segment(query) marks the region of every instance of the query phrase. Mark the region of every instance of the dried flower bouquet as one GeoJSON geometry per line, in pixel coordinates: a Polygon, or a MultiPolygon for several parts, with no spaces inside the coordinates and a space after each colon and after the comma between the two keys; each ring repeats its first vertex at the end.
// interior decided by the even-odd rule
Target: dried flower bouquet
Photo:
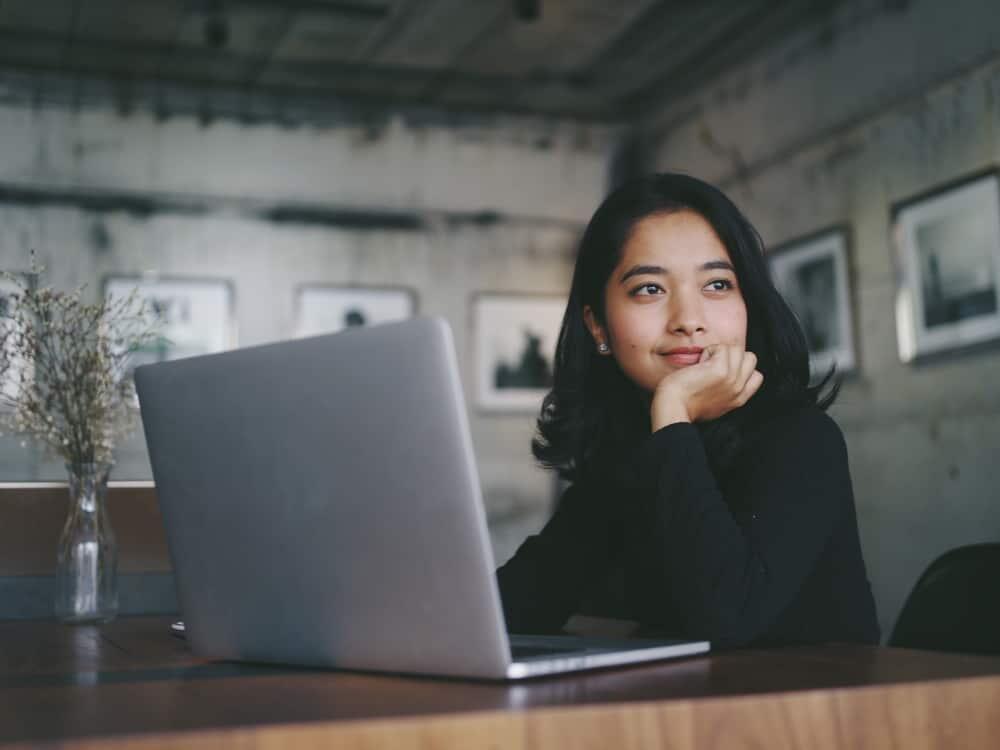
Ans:
{"type": "Polygon", "coordinates": [[[110,464],[116,441],[136,427],[139,408],[127,363],[131,352],[157,338],[154,322],[135,292],[128,297],[89,303],[84,301],[85,285],[69,293],[37,285],[43,271],[32,253],[31,272],[26,275],[0,272],[14,290],[0,306],[0,424],[7,430],[37,440],[72,467],[93,464],[110,464]]]}

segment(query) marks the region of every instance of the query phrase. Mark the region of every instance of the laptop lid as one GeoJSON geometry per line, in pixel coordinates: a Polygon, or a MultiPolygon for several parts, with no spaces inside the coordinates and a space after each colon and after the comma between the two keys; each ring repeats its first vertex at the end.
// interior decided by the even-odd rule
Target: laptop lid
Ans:
{"type": "Polygon", "coordinates": [[[403,322],[139,367],[136,382],[154,477],[163,514],[187,636],[196,652],[214,657],[499,679],[507,675],[510,656],[450,327],[441,319],[417,318],[403,322]]]}

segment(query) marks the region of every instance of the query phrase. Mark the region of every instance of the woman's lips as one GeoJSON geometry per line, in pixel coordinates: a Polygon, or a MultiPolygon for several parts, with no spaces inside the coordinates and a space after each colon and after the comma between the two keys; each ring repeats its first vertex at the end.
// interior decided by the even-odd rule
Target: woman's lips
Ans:
{"type": "Polygon", "coordinates": [[[694,354],[668,354],[664,356],[670,364],[677,366],[687,366],[697,364],[700,358],[700,355],[694,354]]]}
{"type": "Polygon", "coordinates": [[[676,366],[690,366],[698,363],[701,357],[702,349],[697,347],[679,347],[663,353],[663,355],[669,364],[676,366]]]}

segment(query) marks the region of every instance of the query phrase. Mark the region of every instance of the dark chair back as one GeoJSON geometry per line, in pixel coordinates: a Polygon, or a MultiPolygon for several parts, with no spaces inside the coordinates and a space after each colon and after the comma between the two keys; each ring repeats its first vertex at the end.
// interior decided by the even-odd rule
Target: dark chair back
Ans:
{"type": "Polygon", "coordinates": [[[919,579],[904,605],[888,643],[889,646],[945,651],[990,654],[1000,654],[1000,543],[986,543],[960,547],[947,552],[932,563],[919,579]]]}

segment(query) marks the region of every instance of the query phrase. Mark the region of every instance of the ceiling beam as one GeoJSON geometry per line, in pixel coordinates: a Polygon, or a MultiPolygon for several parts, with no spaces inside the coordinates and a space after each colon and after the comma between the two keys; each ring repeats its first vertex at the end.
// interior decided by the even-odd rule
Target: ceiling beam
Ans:
{"type": "Polygon", "coordinates": [[[209,0],[187,3],[187,9],[205,12],[214,10],[213,5],[220,5],[223,12],[227,10],[243,8],[249,9],[286,10],[295,13],[328,14],[344,17],[349,16],[377,20],[386,17],[390,11],[390,3],[379,3],[359,2],[347,0],[227,0],[223,3],[213,3],[209,0]]]}
{"type": "Polygon", "coordinates": [[[833,9],[840,0],[785,0],[766,13],[751,13],[732,19],[730,23],[713,31],[709,46],[718,53],[706,56],[703,48],[692,50],[685,59],[667,71],[660,71],[639,90],[624,94],[616,103],[625,115],[632,117],[648,112],[650,99],[663,101],[695,91],[738,65],[746,62],[778,40],[811,23],[817,23],[822,14],[833,9]]]}

